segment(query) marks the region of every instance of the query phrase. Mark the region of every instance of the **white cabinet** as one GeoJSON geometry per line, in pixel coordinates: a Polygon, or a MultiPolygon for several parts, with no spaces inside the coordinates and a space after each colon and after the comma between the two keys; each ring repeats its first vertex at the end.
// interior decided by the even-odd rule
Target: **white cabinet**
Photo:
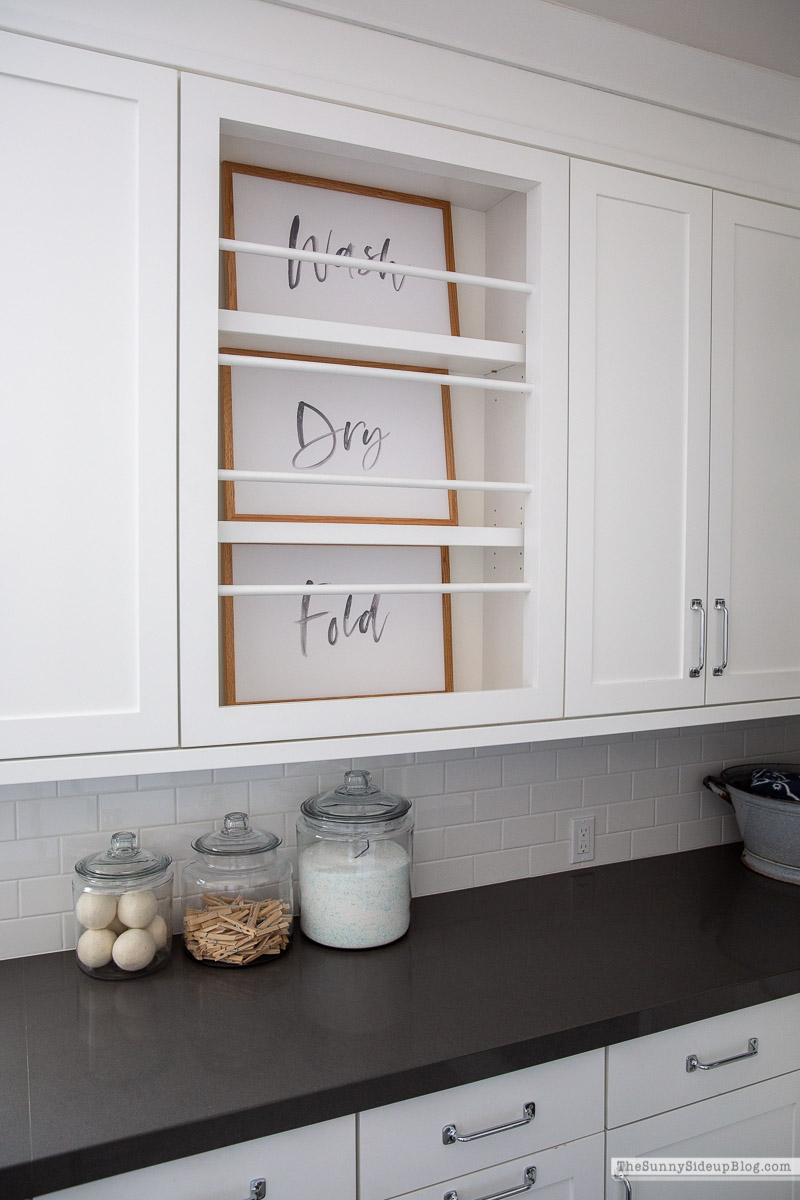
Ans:
{"type": "MultiPolygon", "coordinates": [[[[603,1130],[604,1052],[595,1051],[364,1112],[359,1117],[360,1175],[360,1200],[383,1200],[412,1191],[428,1198],[430,1186],[437,1184],[440,1192],[457,1189],[461,1200],[470,1200],[507,1186],[521,1186],[525,1167],[537,1164],[539,1152],[560,1144],[586,1138],[603,1130]],[[501,1174],[487,1169],[506,1164],[501,1174]]],[[[577,1193],[589,1197],[603,1195],[597,1174],[593,1188],[577,1193]]]]}
{"type": "Polygon", "coordinates": [[[800,311],[800,211],[716,192],[714,199],[714,281],[711,413],[712,435],[708,604],[726,603],[729,613],[728,665],[720,676],[715,671],[723,662],[722,622],[719,613],[709,643],[706,695],[709,703],[800,696],[800,625],[797,620],[800,578],[797,532],[798,508],[796,473],[800,428],[800,340],[797,336],[797,316],[800,311]]]}
{"type": "MultiPolygon", "coordinates": [[[[800,1144],[800,1071],[788,1074],[611,1131],[607,1137],[607,1158],[664,1157],[683,1159],[723,1158],[765,1158],[779,1160],[797,1157],[800,1144]]],[[[608,1175],[607,1200],[648,1200],[660,1197],[667,1191],[678,1200],[713,1200],[721,1194],[757,1194],[777,1200],[794,1200],[800,1193],[800,1184],[787,1179],[747,1178],[722,1181],[718,1178],[664,1179],[629,1178],[629,1191],[621,1180],[613,1179],[608,1175]]]]}
{"type": "Polygon", "coordinates": [[[148,1197],[170,1200],[250,1200],[250,1181],[264,1179],[266,1200],[298,1200],[302,1197],[324,1196],[328,1200],[354,1200],[356,1190],[355,1117],[343,1117],[331,1121],[261,1138],[48,1194],[49,1200],[144,1200],[148,1197]]]}
{"type": "MultiPolygon", "coordinates": [[[[800,1037],[797,1033],[800,997],[791,996],[609,1047],[607,1070],[607,1173],[613,1158],[796,1158],[800,1140],[800,1037]]],[[[627,1184],[608,1178],[607,1200],[644,1200],[661,1195],[667,1184],[663,1179],[630,1177],[627,1184]]],[[[669,1194],[693,1199],[717,1196],[726,1183],[703,1178],[669,1179],[669,1194]]],[[[756,1187],[767,1195],[789,1200],[800,1194],[800,1185],[789,1180],[758,1179],[756,1187]]],[[[746,1185],[727,1183],[736,1190],[746,1185]]]]}
{"type": "MultiPolygon", "coordinates": [[[[426,125],[190,75],[182,83],[181,541],[182,739],[186,746],[423,730],[558,717],[562,712],[566,443],[567,163],[557,156],[426,125]],[[219,520],[220,457],[218,375],[220,346],[245,352],[234,361],[244,370],[255,370],[259,351],[446,370],[459,377],[451,386],[459,524],[455,526],[332,520],[219,520]],[[452,580],[453,691],[403,695],[314,698],[271,697],[269,702],[225,703],[221,677],[220,594],[238,600],[240,583],[220,581],[220,547],[251,548],[278,544],[303,547],[447,546],[452,580]],[[457,268],[478,276],[478,285],[458,284],[461,336],[267,312],[220,309],[220,160],[451,201],[457,268]],[[528,289],[510,292],[491,285],[496,278],[528,289]]],[[[272,609],[275,585],[294,587],[295,606],[284,620],[285,638],[296,642],[306,579],[295,566],[291,579],[274,579],[266,569],[246,585],[258,589],[247,602],[272,609]]],[[[379,561],[391,555],[373,553],[376,591],[394,581],[379,561]]],[[[382,691],[378,677],[369,691],[382,691]]]]}
{"type": "Polygon", "coordinates": [[[570,434],[566,696],[567,716],[786,698],[800,694],[800,634],[793,616],[800,593],[800,567],[792,546],[795,500],[792,462],[800,434],[797,380],[800,357],[792,316],[800,305],[800,212],[721,194],[714,195],[713,272],[711,227],[712,197],[710,190],[578,161],[572,167],[570,434]]]}
{"type": "Polygon", "coordinates": [[[703,188],[588,163],[574,161],[571,174],[570,465],[566,679],[566,715],[697,706],[704,702],[703,679],[689,677],[699,655],[700,616],[691,610],[692,599],[706,597],[708,461],[708,369],[710,308],[711,194],[703,188]]]}
{"type": "Polygon", "coordinates": [[[0,616],[0,759],[173,745],[177,733],[175,536],[176,136],[177,77],[174,71],[0,33],[0,147],[6,180],[0,196],[4,288],[0,341],[3,376],[4,427],[0,445],[0,511],[3,584],[0,616]]]}

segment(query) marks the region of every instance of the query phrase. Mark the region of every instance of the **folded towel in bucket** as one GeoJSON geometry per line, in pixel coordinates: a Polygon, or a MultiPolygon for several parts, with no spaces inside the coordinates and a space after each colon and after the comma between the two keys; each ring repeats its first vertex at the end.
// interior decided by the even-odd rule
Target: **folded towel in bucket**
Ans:
{"type": "Polygon", "coordinates": [[[800,802],[800,774],[796,772],[770,769],[753,770],[750,789],[754,793],[788,801],[800,802]]]}

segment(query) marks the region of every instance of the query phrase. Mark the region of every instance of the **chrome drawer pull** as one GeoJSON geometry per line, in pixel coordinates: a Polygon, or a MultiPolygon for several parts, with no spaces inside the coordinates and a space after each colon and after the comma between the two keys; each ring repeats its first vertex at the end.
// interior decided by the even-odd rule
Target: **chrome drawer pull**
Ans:
{"type": "Polygon", "coordinates": [[[691,668],[688,675],[692,678],[699,678],[705,666],[705,642],[706,616],[703,604],[702,599],[696,598],[691,600],[690,608],[693,612],[698,611],[700,615],[699,656],[699,660],[697,666],[691,668]]]}
{"type": "MultiPolygon", "coordinates": [[[[506,1198],[518,1195],[531,1189],[534,1185],[536,1181],[537,1170],[535,1166],[530,1166],[525,1169],[523,1176],[524,1181],[522,1185],[516,1187],[479,1198],[479,1200],[506,1200],[506,1198]]],[[[443,1200],[459,1200],[457,1191],[451,1190],[443,1195],[443,1200]]]]}
{"type": "Polygon", "coordinates": [[[713,675],[717,677],[721,676],[727,668],[728,664],[729,628],[729,612],[725,598],[717,598],[715,601],[715,610],[723,612],[723,636],[722,657],[723,661],[720,665],[713,668],[713,675]]]}
{"type": "Polygon", "coordinates": [[[265,1200],[266,1194],[266,1180],[262,1178],[250,1180],[250,1192],[246,1200],[265,1200]]]}
{"type": "Polygon", "coordinates": [[[694,1054],[688,1056],[686,1060],[686,1071],[691,1073],[697,1069],[704,1070],[709,1070],[755,1056],[758,1052],[758,1038],[751,1038],[748,1042],[748,1050],[741,1054],[713,1062],[709,1063],[701,1063],[694,1054]]]}
{"type": "Polygon", "coordinates": [[[632,1188],[630,1182],[622,1172],[614,1175],[613,1178],[621,1182],[625,1188],[625,1200],[632,1200],[632,1188]]]}
{"type": "Polygon", "coordinates": [[[535,1102],[527,1102],[523,1107],[523,1119],[469,1134],[458,1134],[456,1126],[452,1123],[442,1128],[442,1144],[449,1145],[459,1142],[470,1142],[491,1135],[526,1125],[534,1119],[535,1113],[535,1102]]]}

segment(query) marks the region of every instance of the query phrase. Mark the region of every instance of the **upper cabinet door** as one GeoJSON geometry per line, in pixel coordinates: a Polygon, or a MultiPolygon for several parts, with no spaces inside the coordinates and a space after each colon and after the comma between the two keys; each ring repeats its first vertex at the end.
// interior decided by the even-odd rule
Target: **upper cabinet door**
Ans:
{"type": "Polygon", "coordinates": [[[176,744],[175,459],[176,75],[171,71],[10,35],[0,35],[0,156],[5,170],[0,202],[3,274],[2,357],[4,412],[0,452],[0,540],[3,580],[0,608],[0,757],[7,759],[176,744]]]}
{"type": "Polygon", "coordinates": [[[566,715],[695,706],[704,703],[703,673],[691,674],[699,665],[705,613],[692,600],[705,604],[706,582],[708,472],[711,194],[706,189],[613,168],[575,161],[571,175],[570,414],[566,715]]]}
{"type": "Polygon", "coordinates": [[[709,702],[773,699],[800,696],[800,545],[798,541],[798,447],[800,443],[800,340],[797,333],[800,310],[800,211],[724,194],[714,194],[714,292],[712,382],[712,439],[709,569],[709,605],[721,607],[710,627],[707,696],[709,702]],[[727,607],[729,634],[727,664],[720,673],[724,659],[722,602],[727,607]]]}

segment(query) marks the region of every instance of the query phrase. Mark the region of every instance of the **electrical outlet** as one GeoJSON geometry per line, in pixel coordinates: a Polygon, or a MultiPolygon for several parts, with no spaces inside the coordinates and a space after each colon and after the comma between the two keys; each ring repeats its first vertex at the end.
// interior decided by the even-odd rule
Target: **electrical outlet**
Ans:
{"type": "Polygon", "coordinates": [[[571,863],[587,862],[593,860],[595,855],[595,815],[588,815],[583,817],[573,818],[571,822],[571,863]]]}

